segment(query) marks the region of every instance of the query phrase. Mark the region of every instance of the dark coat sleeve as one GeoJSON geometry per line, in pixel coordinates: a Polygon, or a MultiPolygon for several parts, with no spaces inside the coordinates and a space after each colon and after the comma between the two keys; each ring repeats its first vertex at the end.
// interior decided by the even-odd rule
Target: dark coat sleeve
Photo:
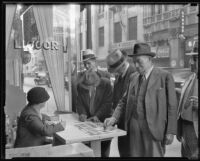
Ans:
{"type": "Polygon", "coordinates": [[[76,102],[77,112],[79,115],[82,114],[88,115],[87,110],[85,108],[84,104],[85,100],[83,100],[82,95],[82,91],[80,90],[82,90],[79,86],[78,84],[77,86],[77,101],[76,102]]]}
{"type": "Polygon", "coordinates": [[[28,114],[24,116],[25,122],[28,129],[34,133],[39,134],[43,136],[54,136],[52,135],[56,132],[63,131],[64,129],[62,125],[61,124],[61,123],[49,125],[45,123],[40,119],[38,115],[34,114],[28,114]]]}
{"type": "Polygon", "coordinates": [[[98,111],[96,112],[96,116],[102,121],[104,121],[104,119],[111,116],[112,102],[112,87],[110,83],[110,82],[107,81],[105,87],[104,86],[105,90],[103,96],[103,102],[100,107],[98,111]]]}
{"type": "Polygon", "coordinates": [[[168,103],[167,108],[167,127],[166,134],[176,134],[177,128],[177,99],[175,89],[175,85],[172,75],[169,73],[168,72],[166,79],[166,91],[168,103]]]}
{"type": "Polygon", "coordinates": [[[125,111],[126,106],[127,102],[128,95],[129,87],[128,87],[122,98],[120,100],[112,116],[118,121],[119,121],[121,116],[125,111]]]}
{"type": "Polygon", "coordinates": [[[51,120],[50,116],[46,115],[47,114],[42,114],[42,121],[47,121],[45,120],[50,121],[51,121],[51,120]]]}

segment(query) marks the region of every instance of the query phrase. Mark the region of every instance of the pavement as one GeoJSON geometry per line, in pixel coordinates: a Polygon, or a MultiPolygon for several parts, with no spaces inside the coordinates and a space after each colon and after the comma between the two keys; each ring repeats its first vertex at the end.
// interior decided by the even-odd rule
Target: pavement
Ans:
{"type": "MultiPolygon", "coordinates": [[[[46,85],[40,85],[40,86],[45,88],[48,92],[50,96],[50,98],[47,102],[45,108],[41,111],[49,115],[54,115],[54,111],[56,111],[57,110],[56,105],[53,94],[52,88],[50,88],[46,85]]],[[[166,147],[166,152],[165,157],[181,157],[181,145],[176,138],[175,136],[172,144],[167,146],[166,147]]],[[[112,139],[110,153],[110,157],[119,157],[118,145],[117,143],[118,139],[117,137],[112,139]]],[[[31,89],[31,88],[36,86],[34,82],[34,78],[30,77],[25,77],[24,82],[24,88],[23,86],[24,92],[26,92],[31,89]]],[[[66,100],[65,102],[67,107],[68,101],[68,93],[66,90],[65,95],[66,100]]]]}

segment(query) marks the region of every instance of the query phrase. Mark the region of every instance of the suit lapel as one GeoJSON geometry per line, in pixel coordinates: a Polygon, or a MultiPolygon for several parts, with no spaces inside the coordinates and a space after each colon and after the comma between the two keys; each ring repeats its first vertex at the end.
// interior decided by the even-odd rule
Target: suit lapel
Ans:
{"type": "Polygon", "coordinates": [[[153,86],[153,85],[156,81],[158,76],[157,73],[157,69],[155,68],[154,67],[150,75],[149,76],[149,80],[147,88],[147,90],[153,86]]]}
{"type": "Polygon", "coordinates": [[[131,94],[133,91],[132,92],[133,89],[135,94],[136,94],[138,85],[139,83],[139,74],[137,74],[131,82],[129,89],[129,91],[132,91],[131,94]]]}

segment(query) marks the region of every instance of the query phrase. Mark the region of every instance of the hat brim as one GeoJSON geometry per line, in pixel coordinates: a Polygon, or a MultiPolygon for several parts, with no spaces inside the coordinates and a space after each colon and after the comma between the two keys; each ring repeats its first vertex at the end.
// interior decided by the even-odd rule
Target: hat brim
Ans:
{"type": "Polygon", "coordinates": [[[88,89],[92,86],[98,86],[100,82],[100,77],[98,76],[95,82],[91,84],[86,84],[84,83],[85,79],[85,73],[83,73],[80,75],[79,75],[78,79],[79,77],[77,84],[78,84],[85,89],[88,89]]]}
{"type": "Polygon", "coordinates": [[[127,56],[131,57],[142,56],[148,56],[155,57],[157,55],[155,53],[151,52],[150,53],[146,53],[134,54],[130,54],[127,56]]]}
{"type": "Polygon", "coordinates": [[[87,58],[81,61],[82,62],[88,61],[88,60],[92,59],[96,59],[98,57],[95,56],[93,57],[87,58]]]}
{"type": "Polygon", "coordinates": [[[115,68],[109,67],[108,68],[108,72],[113,73],[115,73],[117,71],[125,64],[125,59],[119,66],[115,68]]]}
{"type": "Polygon", "coordinates": [[[80,86],[85,89],[89,90],[91,86],[93,86],[97,87],[98,86],[100,82],[100,77],[95,83],[90,85],[86,85],[82,82],[79,83],[79,87],[80,86]]]}

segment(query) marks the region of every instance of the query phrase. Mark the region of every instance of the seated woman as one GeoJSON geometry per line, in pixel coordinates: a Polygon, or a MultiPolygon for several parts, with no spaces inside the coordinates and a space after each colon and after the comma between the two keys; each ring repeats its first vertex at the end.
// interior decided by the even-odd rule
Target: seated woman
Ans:
{"type": "Polygon", "coordinates": [[[18,121],[18,125],[17,129],[16,140],[14,146],[14,148],[25,147],[34,146],[38,146],[43,145],[47,143],[47,136],[53,136],[54,133],[59,131],[63,131],[66,125],[66,122],[60,122],[56,124],[50,124],[44,121],[46,120],[50,120],[48,116],[43,117],[41,113],[41,109],[45,107],[46,102],[50,97],[45,88],[39,87],[34,87],[27,93],[27,97],[28,103],[22,111],[18,121]]]}

